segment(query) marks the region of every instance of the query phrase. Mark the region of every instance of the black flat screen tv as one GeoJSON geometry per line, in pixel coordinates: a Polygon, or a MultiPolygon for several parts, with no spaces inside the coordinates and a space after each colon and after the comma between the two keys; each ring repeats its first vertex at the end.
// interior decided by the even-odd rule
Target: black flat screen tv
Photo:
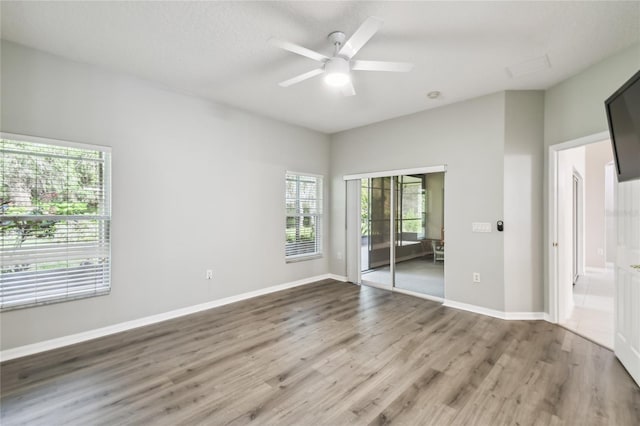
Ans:
{"type": "Polygon", "coordinates": [[[640,179],[640,70],[605,101],[605,105],[612,144],[614,160],[616,164],[618,181],[621,182],[640,179]]]}

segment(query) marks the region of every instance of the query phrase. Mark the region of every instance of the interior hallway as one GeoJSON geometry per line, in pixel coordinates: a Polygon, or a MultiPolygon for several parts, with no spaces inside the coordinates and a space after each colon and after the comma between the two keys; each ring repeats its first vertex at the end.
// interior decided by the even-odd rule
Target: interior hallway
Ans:
{"type": "Polygon", "coordinates": [[[613,350],[614,340],[614,274],[612,268],[586,268],[585,274],[580,276],[573,290],[574,307],[571,316],[562,325],[573,331],[598,343],[613,350]]]}

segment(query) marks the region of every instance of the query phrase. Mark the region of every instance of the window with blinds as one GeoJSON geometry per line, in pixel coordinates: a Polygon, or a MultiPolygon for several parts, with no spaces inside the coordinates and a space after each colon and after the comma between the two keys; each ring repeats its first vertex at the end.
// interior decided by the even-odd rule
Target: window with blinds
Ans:
{"type": "Polygon", "coordinates": [[[313,175],[286,172],[286,192],[285,196],[286,210],[286,223],[285,232],[286,236],[285,255],[287,261],[303,260],[309,258],[322,256],[322,177],[313,175]]]}
{"type": "Polygon", "coordinates": [[[105,294],[110,291],[110,152],[107,148],[88,147],[44,140],[3,135],[0,145],[0,311],[105,294]]]}

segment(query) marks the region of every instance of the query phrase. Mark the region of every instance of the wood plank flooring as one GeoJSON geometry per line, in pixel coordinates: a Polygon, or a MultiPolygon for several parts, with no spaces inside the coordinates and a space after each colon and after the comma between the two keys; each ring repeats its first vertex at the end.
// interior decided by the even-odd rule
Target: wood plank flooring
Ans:
{"type": "Polygon", "coordinates": [[[640,425],[640,391],[610,351],[557,326],[543,321],[505,321],[444,307],[436,303],[386,291],[326,280],[118,334],[1,364],[1,422],[3,426],[16,424],[43,425],[195,424],[228,425],[347,425],[640,425]]]}

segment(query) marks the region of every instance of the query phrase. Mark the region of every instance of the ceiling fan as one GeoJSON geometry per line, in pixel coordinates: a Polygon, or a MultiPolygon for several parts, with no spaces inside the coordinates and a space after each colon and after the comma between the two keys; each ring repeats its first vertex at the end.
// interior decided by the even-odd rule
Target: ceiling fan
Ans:
{"type": "Polygon", "coordinates": [[[272,45],[317,61],[322,63],[322,66],[279,83],[280,87],[287,87],[324,73],[324,80],[328,85],[340,87],[344,96],[354,96],[355,92],[351,78],[351,71],[376,71],[399,72],[409,72],[413,67],[413,63],[363,60],[354,60],[353,58],[357,53],[383,25],[383,20],[376,17],[369,17],[363,23],[347,41],[344,32],[336,31],[329,34],[328,38],[334,47],[334,53],[331,57],[292,43],[273,38],[268,41],[272,45]]]}

